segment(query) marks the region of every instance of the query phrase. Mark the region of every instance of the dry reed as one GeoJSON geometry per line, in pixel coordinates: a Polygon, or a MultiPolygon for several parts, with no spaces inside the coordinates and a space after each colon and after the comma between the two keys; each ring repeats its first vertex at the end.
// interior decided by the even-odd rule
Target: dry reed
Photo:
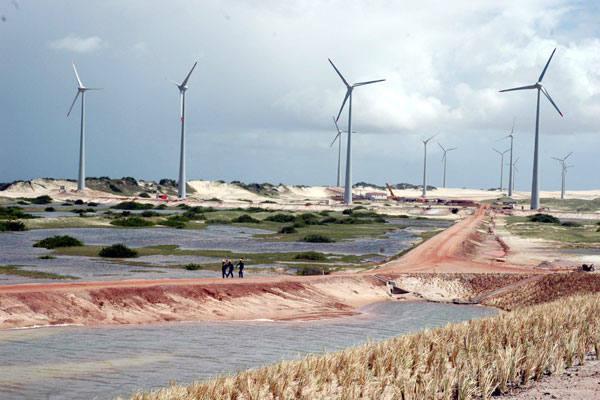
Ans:
{"type": "Polygon", "coordinates": [[[236,399],[241,400],[274,399],[488,399],[491,395],[503,393],[549,374],[557,374],[570,366],[583,363],[590,354],[597,358],[600,345],[600,294],[590,294],[525,308],[486,319],[471,321],[369,344],[335,353],[309,356],[301,360],[285,362],[185,386],[174,385],[157,391],[136,393],[131,399],[144,400],[236,399]]]}

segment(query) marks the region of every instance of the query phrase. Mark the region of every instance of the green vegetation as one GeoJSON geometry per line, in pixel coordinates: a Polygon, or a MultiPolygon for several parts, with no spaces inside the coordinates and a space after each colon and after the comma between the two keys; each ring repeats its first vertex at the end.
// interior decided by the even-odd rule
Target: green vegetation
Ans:
{"type": "Polygon", "coordinates": [[[46,260],[55,259],[56,259],[56,257],[51,255],[41,255],[43,256],[39,256],[38,259],[46,260]]]}
{"type": "Polygon", "coordinates": [[[46,238],[35,243],[32,247],[44,248],[49,249],[53,249],[61,247],[70,247],[83,246],[83,243],[77,239],[67,235],[61,236],[54,236],[46,238]]]}
{"type": "Polygon", "coordinates": [[[19,267],[21,266],[7,265],[0,265],[0,275],[12,275],[30,278],[49,279],[80,279],[77,277],[52,273],[40,271],[24,270],[19,267]]]}
{"type": "Polygon", "coordinates": [[[295,222],[296,218],[297,217],[292,214],[288,214],[278,213],[269,216],[265,218],[265,222],[266,221],[281,223],[286,223],[295,222]]]}
{"type": "Polygon", "coordinates": [[[29,199],[27,200],[33,204],[43,205],[44,204],[48,204],[52,203],[52,199],[50,196],[46,195],[42,195],[32,199],[29,199]]]}
{"type": "Polygon", "coordinates": [[[303,239],[304,242],[315,243],[331,243],[336,241],[327,236],[319,234],[308,234],[310,235],[306,235],[303,239]]]}
{"type": "Polygon", "coordinates": [[[54,212],[56,211],[54,207],[47,207],[43,210],[46,212],[54,212]]]}
{"type": "Polygon", "coordinates": [[[110,208],[116,209],[127,210],[146,210],[154,208],[155,207],[151,204],[140,203],[133,201],[126,201],[118,204],[110,208]]]}
{"type": "Polygon", "coordinates": [[[160,215],[160,214],[154,211],[146,210],[147,211],[143,211],[140,215],[145,218],[156,217],[160,215]]]}
{"type": "Polygon", "coordinates": [[[507,228],[511,233],[524,237],[531,238],[535,238],[560,242],[571,245],[586,246],[596,245],[600,243],[600,233],[597,229],[596,222],[578,223],[574,227],[570,224],[565,225],[556,223],[538,223],[529,221],[526,217],[519,217],[511,216],[506,218],[507,228]]]}
{"type": "Polygon", "coordinates": [[[261,221],[247,214],[244,214],[232,220],[233,223],[246,223],[257,224],[261,222],[261,221]]]}
{"type": "Polygon", "coordinates": [[[31,219],[35,218],[33,215],[23,212],[23,208],[11,206],[7,207],[0,207],[0,220],[5,219],[31,219]]]}
{"type": "Polygon", "coordinates": [[[108,247],[105,247],[100,250],[98,254],[100,257],[115,258],[134,258],[138,256],[138,252],[135,250],[129,248],[123,244],[115,244],[108,247]]]}
{"type": "Polygon", "coordinates": [[[527,217],[529,221],[533,222],[546,223],[559,224],[560,220],[552,215],[540,213],[536,213],[536,214],[527,217]]]}
{"type": "Polygon", "coordinates": [[[322,253],[317,252],[313,251],[307,251],[309,252],[304,252],[296,254],[294,257],[295,260],[316,261],[323,261],[327,260],[327,257],[322,253]]]}
{"type": "Polygon", "coordinates": [[[23,222],[19,221],[7,220],[9,221],[0,221],[0,232],[9,231],[23,231],[27,230],[25,224],[24,226],[23,222]]]}
{"type": "Polygon", "coordinates": [[[328,275],[332,272],[331,271],[328,267],[324,266],[301,266],[296,269],[296,274],[301,276],[318,275],[328,275]]]}
{"type": "Polygon", "coordinates": [[[189,221],[189,219],[184,216],[180,215],[175,215],[159,222],[160,225],[166,226],[178,229],[182,229],[186,227],[186,225],[189,221]]]}
{"type": "Polygon", "coordinates": [[[283,234],[290,234],[297,233],[297,231],[295,227],[293,226],[284,226],[279,229],[278,233],[283,234]]]}
{"type": "Polygon", "coordinates": [[[186,264],[184,267],[184,269],[191,271],[203,269],[203,267],[201,264],[189,263],[191,264],[186,264]]]}
{"type": "Polygon", "coordinates": [[[154,225],[154,222],[145,219],[137,216],[133,216],[131,217],[119,218],[111,221],[110,224],[113,225],[123,227],[149,227],[154,225]]]}

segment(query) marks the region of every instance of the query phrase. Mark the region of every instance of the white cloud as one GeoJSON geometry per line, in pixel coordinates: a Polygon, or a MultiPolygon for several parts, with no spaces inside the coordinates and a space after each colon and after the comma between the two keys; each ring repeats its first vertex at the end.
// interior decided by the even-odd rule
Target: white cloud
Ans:
{"type": "Polygon", "coordinates": [[[99,36],[81,37],[73,35],[68,35],[66,37],[52,41],[49,45],[50,48],[57,50],[61,50],[78,53],[88,53],[96,51],[106,46],[106,43],[99,36]]]}

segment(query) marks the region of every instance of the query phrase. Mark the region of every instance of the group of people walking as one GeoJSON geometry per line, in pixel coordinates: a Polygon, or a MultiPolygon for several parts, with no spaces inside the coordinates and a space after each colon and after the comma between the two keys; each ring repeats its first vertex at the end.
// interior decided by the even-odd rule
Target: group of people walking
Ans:
{"type": "MultiPolygon", "coordinates": [[[[233,272],[234,270],[234,264],[231,259],[227,258],[222,260],[222,274],[223,278],[231,277],[232,279],[234,276],[233,272]]],[[[240,258],[238,262],[235,266],[238,267],[238,274],[239,278],[243,278],[244,264],[244,259],[240,258]]]]}

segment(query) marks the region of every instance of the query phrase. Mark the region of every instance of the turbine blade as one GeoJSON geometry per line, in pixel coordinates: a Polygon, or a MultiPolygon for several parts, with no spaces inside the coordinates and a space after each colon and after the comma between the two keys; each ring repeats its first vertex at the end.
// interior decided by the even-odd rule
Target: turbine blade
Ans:
{"type": "Polygon", "coordinates": [[[331,148],[335,142],[340,136],[342,132],[340,130],[333,140],[330,145],[331,148]]]}
{"type": "Polygon", "coordinates": [[[79,76],[78,72],[74,63],[72,63],[73,68],[76,78],[76,79],[78,83],[78,87],[80,88],[84,88],[84,86],[81,81],[79,76]]]}
{"type": "Polygon", "coordinates": [[[371,81],[361,82],[353,84],[354,87],[356,87],[371,84],[385,81],[385,79],[378,79],[380,80],[375,80],[371,81]]]}
{"type": "Polygon", "coordinates": [[[556,47],[552,52],[542,72],[539,77],[538,82],[542,82],[543,79],[549,65],[554,54],[556,50],[556,47]]]}
{"type": "Polygon", "coordinates": [[[438,135],[437,133],[435,134],[424,141],[426,143],[427,143],[431,140],[438,135]]]}
{"type": "Polygon", "coordinates": [[[94,91],[103,90],[103,88],[86,88],[83,90],[87,91],[91,91],[90,90],[94,91]]]}
{"type": "Polygon", "coordinates": [[[339,118],[347,101],[347,100],[349,97],[351,92],[350,87],[347,91],[342,104],[340,108],[339,112],[336,118],[336,121],[340,119],[339,118]]]}
{"type": "MultiPolygon", "coordinates": [[[[513,135],[514,131],[515,124],[516,118],[517,117],[513,117],[513,122],[510,135],[513,135]]],[[[508,135],[507,137],[509,137],[508,135]]]]}
{"type": "Polygon", "coordinates": [[[452,147],[454,148],[450,148],[445,151],[449,152],[457,149],[457,147],[452,147]]]}
{"type": "Polygon", "coordinates": [[[560,159],[556,157],[550,157],[553,159],[560,162],[563,162],[563,159],[560,159]]]}
{"type": "Polygon", "coordinates": [[[190,77],[198,62],[196,61],[188,73],[184,80],[181,84],[181,86],[186,86],[187,83],[190,77]]]}
{"type": "Polygon", "coordinates": [[[574,152],[570,152],[568,155],[563,158],[563,160],[565,160],[570,157],[573,153],[574,152]]]}
{"type": "Polygon", "coordinates": [[[534,85],[530,85],[518,87],[507,89],[501,90],[498,92],[505,92],[521,90],[536,89],[537,87],[535,84],[534,85]]]}
{"type": "MultiPolygon", "coordinates": [[[[335,126],[338,133],[339,134],[341,132],[336,120],[335,116],[332,116],[333,121],[335,126]]],[[[335,142],[335,139],[334,140],[335,142]]]]}
{"type": "Polygon", "coordinates": [[[328,59],[330,63],[343,82],[346,86],[347,87],[349,88],[350,86],[343,76],[331,60],[332,59],[328,59]]]}
{"type": "Polygon", "coordinates": [[[75,104],[80,93],[80,91],[78,90],[74,99],[71,105],[67,114],[67,118],[69,116],[75,104]]]}
{"type": "Polygon", "coordinates": [[[446,152],[446,150],[439,142],[437,143],[440,148],[441,148],[444,153],[446,152]]]}
{"type": "Polygon", "coordinates": [[[503,153],[494,148],[492,148],[493,151],[499,154],[501,154],[503,153]]]}
{"type": "Polygon", "coordinates": [[[541,90],[542,92],[547,98],[554,107],[561,117],[564,117],[562,113],[553,100],[547,90],[543,87],[541,87],[541,90]]]}

